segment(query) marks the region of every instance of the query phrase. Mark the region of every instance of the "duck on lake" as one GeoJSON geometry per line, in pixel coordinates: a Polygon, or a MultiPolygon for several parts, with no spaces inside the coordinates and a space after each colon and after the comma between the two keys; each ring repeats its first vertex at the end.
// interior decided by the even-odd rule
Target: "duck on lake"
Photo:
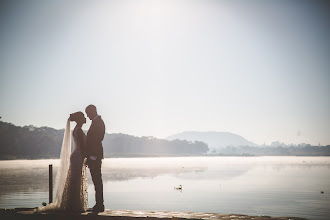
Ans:
{"type": "Polygon", "coordinates": [[[177,186],[179,187],[174,187],[175,190],[182,190],[182,185],[177,186]]]}

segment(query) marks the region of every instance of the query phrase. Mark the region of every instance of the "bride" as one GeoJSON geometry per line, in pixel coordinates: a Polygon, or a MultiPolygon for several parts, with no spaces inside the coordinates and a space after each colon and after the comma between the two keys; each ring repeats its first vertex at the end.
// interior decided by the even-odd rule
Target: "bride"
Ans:
{"type": "Polygon", "coordinates": [[[82,130],[82,125],[87,122],[83,112],[75,112],[77,113],[70,114],[64,134],[61,152],[60,163],[56,177],[55,184],[55,195],[54,202],[44,207],[38,207],[37,212],[56,211],[85,212],[88,207],[86,166],[87,162],[85,151],[86,136],[82,130]],[[71,142],[70,121],[76,121],[76,126],[72,132],[75,148],[71,154],[71,142]]]}

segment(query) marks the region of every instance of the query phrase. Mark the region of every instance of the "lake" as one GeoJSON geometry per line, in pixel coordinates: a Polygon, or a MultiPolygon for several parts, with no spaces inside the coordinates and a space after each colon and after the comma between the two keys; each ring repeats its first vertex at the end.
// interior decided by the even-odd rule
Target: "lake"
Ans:
{"type": "MultiPolygon", "coordinates": [[[[102,172],[103,176],[105,204],[105,209],[138,210],[159,210],[205,212],[229,214],[227,213],[253,215],[288,216],[302,217],[310,219],[328,219],[330,215],[330,157],[278,157],[183,157],[161,158],[108,158],[103,161],[102,172]],[[182,190],[175,189],[182,184],[182,190]]],[[[40,206],[42,202],[48,202],[48,164],[54,164],[54,180],[59,160],[10,160],[8,161],[0,161],[0,208],[33,207],[40,206]]],[[[94,206],[94,188],[88,170],[89,192],[89,207],[94,206]]]]}

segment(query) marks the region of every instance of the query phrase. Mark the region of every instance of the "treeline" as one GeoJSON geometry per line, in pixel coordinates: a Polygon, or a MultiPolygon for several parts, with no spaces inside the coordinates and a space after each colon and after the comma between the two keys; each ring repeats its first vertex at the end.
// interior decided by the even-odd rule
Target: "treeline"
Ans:
{"type": "MultiPolygon", "coordinates": [[[[0,121],[0,159],[28,159],[51,158],[59,158],[64,133],[64,129],[58,130],[47,127],[42,127],[38,128],[33,126],[26,126],[22,127],[13,125],[13,124],[0,121]]],[[[207,153],[209,149],[206,143],[195,141],[197,142],[191,142],[180,140],[169,141],[150,137],[138,137],[122,134],[106,134],[103,143],[105,157],[125,157],[148,156],[180,156],[203,155],[207,153]]]]}
{"type": "MultiPolygon", "coordinates": [[[[330,156],[330,145],[326,146],[313,146],[309,145],[287,146],[286,145],[280,146],[255,146],[245,146],[235,147],[229,146],[210,151],[206,143],[197,141],[193,142],[182,140],[175,140],[171,141],[149,137],[139,137],[123,134],[106,134],[103,143],[105,157],[137,157],[168,156],[197,156],[201,155],[214,156],[330,156]]],[[[42,127],[26,126],[22,127],[13,125],[13,124],[0,121],[0,160],[9,159],[29,159],[52,158],[59,158],[64,131],[64,129],[58,130],[47,127],[42,127]]]]}
{"type": "Polygon", "coordinates": [[[180,155],[178,156],[202,155],[206,154],[209,150],[208,146],[206,143],[198,141],[192,142],[184,140],[176,140],[170,141],[162,139],[158,139],[153,137],[141,137],[141,138],[125,134],[112,134],[106,136],[103,142],[105,154],[105,156],[115,157],[118,156],[156,156],[160,155],[165,156],[171,156],[180,155]]]}
{"type": "Polygon", "coordinates": [[[56,130],[48,127],[42,127],[38,128],[31,126],[26,126],[22,127],[16,126],[10,123],[7,123],[0,121],[0,159],[26,159],[49,158],[54,158],[59,157],[60,151],[61,146],[64,133],[64,129],[60,130],[56,130]]]}
{"type": "Polygon", "coordinates": [[[211,155],[230,156],[330,156],[330,145],[324,146],[315,146],[307,145],[305,146],[276,146],[278,147],[264,146],[256,147],[246,146],[232,147],[230,146],[218,149],[217,151],[211,151],[211,155]]]}

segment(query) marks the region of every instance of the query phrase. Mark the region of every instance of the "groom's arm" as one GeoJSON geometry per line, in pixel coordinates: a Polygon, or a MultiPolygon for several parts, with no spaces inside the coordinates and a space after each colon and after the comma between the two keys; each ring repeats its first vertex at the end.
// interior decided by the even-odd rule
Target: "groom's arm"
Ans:
{"type": "Polygon", "coordinates": [[[95,143],[98,144],[102,145],[102,142],[104,138],[105,134],[105,126],[103,120],[100,120],[97,124],[97,128],[95,134],[95,143]]]}
{"type": "Polygon", "coordinates": [[[102,140],[104,139],[105,131],[105,126],[102,120],[101,120],[96,123],[92,125],[87,135],[87,144],[88,156],[103,157],[102,146],[102,140]]]}

